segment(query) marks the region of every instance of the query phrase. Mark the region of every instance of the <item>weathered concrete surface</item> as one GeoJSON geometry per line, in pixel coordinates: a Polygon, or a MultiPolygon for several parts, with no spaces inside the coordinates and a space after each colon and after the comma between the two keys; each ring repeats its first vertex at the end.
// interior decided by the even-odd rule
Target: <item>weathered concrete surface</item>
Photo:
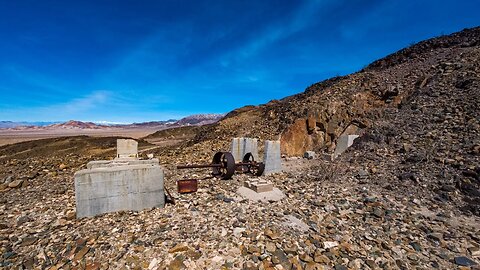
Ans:
{"type": "Polygon", "coordinates": [[[245,147],[243,138],[233,138],[232,141],[231,148],[231,152],[236,162],[238,162],[242,160],[245,147]]]}
{"type": "Polygon", "coordinates": [[[91,161],[87,163],[87,169],[91,169],[103,167],[112,167],[130,165],[136,165],[147,164],[158,165],[160,161],[156,158],[152,159],[145,160],[131,159],[123,159],[107,160],[91,161]]]}
{"type": "Polygon", "coordinates": [[[231,152],[234,157],[236,162],[238,162],[242,161],[246,153],[252,153],[253,156],[255,161],[258,161],[258,140],[255,138],[249,138],[242,137],[238,138],[232,138],[231,152]]]}
{"type": "Polygon", "coordinates": [[[137,211],[153,207],[164,207],[165,202],[164,193],[164,176],[163,171],[159,165],[147,164],[138,164],[136,165],[128,165],[100,167],[78,171],[75,175],[75,188],[76,212],[78,218],[93,216],[100,214],[124,210],[132,210],[137,211]]]}
{"type": "Polygon", "coordinates": [[[246,199],[253,201],[260,201],[264,202],[273,201],[279,201],[285,198],[285,194],[280,190],[278,188],[274,188],[270,191],[258,193],[249,188],[245,187],[239,187],[237,190],[237,194],[246,199]]]}
{"type": "Polygon", "coordinates": [[[258,140],[255,138],[244,138],[244,149],[242,157],[239,161],[241,161],[245,155],[245,154],[250,153],[253,155],[255,161],[258,161],[258,140]]]}
{"type": "Polygon", "coordinates": [[[348,147],[350,147],[353,143],[355,139],[359,137],[359,135],[343,135],[338,138],[336,146],[333,157],[336,158],[341,154],[346,151],[348,147]]]}
{"type": "Polygon", "coordinates": [[[117,158],[138,158],[138,142],[134,140],[130,139],[117,139],[117,158]]]}
{"type": "Polygon", "coordinates": [[[264,175],[267,175],[273,173],[281,172],[282,170],[281,158],[280,147],[280,141],[272,141],[266,140],[268,141],[265,141],[264,159],[265,167],[264,175]]]}

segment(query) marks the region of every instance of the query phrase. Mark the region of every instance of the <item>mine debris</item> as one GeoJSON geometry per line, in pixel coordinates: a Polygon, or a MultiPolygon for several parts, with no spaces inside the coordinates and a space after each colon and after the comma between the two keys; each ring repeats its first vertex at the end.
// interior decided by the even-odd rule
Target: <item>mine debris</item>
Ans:
{"type": "MultiPolygon", "coordinates": [[[[246,153],[242,160],[242,162],[236,163],[233,155],[229,152],[217,152],[214,156],[210,164],[200,164],[178,165],[177,169],[209,168],[212,168],[212,175],[223,180],[227,180],[231,178],[236,171],[242,173],[248,173],[252,174],[256,176],[260,176],[264,173],[265,167],[264,163],[255,161],[253,153],[246,153]]],[[[183,188],[184,183],[178,183],[180,191],[180,184],[183,188]]]]}
{"type": "Polygon", "coordinates": [[[244,186],[249,188],[253,190],[258,193],[272,191],[273,189],[273,185],[272,183],[265,180],[261,180],[255,179],[253,180],[245,181],[244,186]]]}
{"type": "Polygon", "coordinates": [[[217,152],[214,156],[210,164],[199,164],[181,165],[177,166],[177,169],[181,169],[204,168],[212,168],[212,175],[223,180],[227,180],[231,178],[235,172],[235,160],[233,156],[230,152],[217,152]]]}
{"type": "Polygon", "coordinates": [[[265,168],[265,164],[263,162],[259,162],[255,161],[254,155],[249,152],[245,154],[245,155],[240,163],[236,163],[236,168],[238,172],[247,173],[249,173],[256,176],[261,176],[264,172],[265,168]]]}
{"type": "Polygon", "coordinates": [[[198,188],[198,180],[196,179],[180,179],[182,180],[177,180],[177,185],[178,193],[189,193],[196,192],[198,188]]]}

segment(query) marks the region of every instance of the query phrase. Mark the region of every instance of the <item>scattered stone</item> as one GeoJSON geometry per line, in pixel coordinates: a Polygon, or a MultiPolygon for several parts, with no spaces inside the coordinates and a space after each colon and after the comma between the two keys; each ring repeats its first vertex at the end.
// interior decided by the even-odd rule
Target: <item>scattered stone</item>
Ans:
{"type": "Polygon", "coordinates": [[[326,249],[330,249],[331,248],[336,247],[340,244],[338,242],[334,241],[324,241],[323,243],[323,247],[326,249]]]}
{"type": "Polygon", "coordinates": [[[66,215],[66,219],[68,220],[72,220],[76,218],[76,211],[70,210],[68,211],[67,211],[66,215]]]}
{"type": "Polygon", "coordinates": [[[262,192],[263,193],[258,193],[248,188],[244,187],[241,187],[237,189],[237,194],[241,196],[246,199],[253,201],[259,201],[266,202],[273,201],[273,202],[282,200],[285,196],[283,192],[277,188],[273,188],[272,191],[262,192]]]}
{"type": "Polygon", "coordinates": [[[17,188],[21,187],[24,181],[22,180],[17,180],[10,182],[8,185],[9,188],[17,188]]]}
{"type": "Polygon", "coordinates": [[[39,239],[36,237],[25,237],[22,241],[20,245],[23,246],[28,246],[33,244],[39,239]]]}
{"type": "Polygon", "coordinates": [[[237,227],[233,229],[233,235],[238,238],[242,236],[242,233],[246,231],[246,228],[243,228],[237,227]]]}
{"type": "Polygon", "coordinates": [[[311,160],[311,159],[315,159],[316,157],[316,153],[313,151],[306,151],[304,154],[304,158],[311,160]]]}
{"type": "Polygon", "coordinates": [[[410,244],[413,248],[415,251],[420,252],[422,251],[422,249],[418,242],[411,242],[410,244]]]}
{"type": "Polygon", "coordinates": [[[85,246],[77,252],[73,258],[73,261],[78,261],[82,259],[90,250],[90,248],[86,246],[85,246]]]}
{"type": "Polygon", "coordinates": [[[284,217],[285,221],[284,220],[283,225],[300,231],[305,232],[309,230],[310,226],[309,226],[301,220],[292,215],[287,215],[284,217]]]}
{"type": "Polygon", "coordinates": [[[184,261],[184,257],[180,255],[177,255],[174,260],[169,264],[167,269],[170,270],[179,270],[186,269],[186,266],[183,261],[184,261]]]}
{"type": "Polygon", "coordinates": [[[473,266],[478,264],[474,261],[466,257],[462,256],[457,256],[459,257],[455,257],[454,260],[455,264],[463,266],[473,266]]]}
{"type": "Polygon", "coordinates": [[[189,246],[184,243],[180,243],[178,244],[172,248],[167,251],[170,253],[174,253],[187,251],[189,246]]]}

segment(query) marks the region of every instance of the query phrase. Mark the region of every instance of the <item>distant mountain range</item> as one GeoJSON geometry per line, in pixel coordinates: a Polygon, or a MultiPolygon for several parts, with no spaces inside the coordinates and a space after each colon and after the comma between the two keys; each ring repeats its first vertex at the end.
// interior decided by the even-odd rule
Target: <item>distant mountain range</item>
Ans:
{"type": "Polygon", "coordinates": [[[72,120],[65,122],[24,122],[0,121],[0,129],[23,130],[43,130],[66,129],[104,129],[127,128],[154,128],[163,129],[172,127],[191,126],[197,126],[209,124],[216,122],[225,116],[225,114],[198,114],[185,117],[179,120],[172,119],[164,121],[154,121],[137,123],[127,124],[121,124],[102,122],[101,123],[87,122],[72,120]]]}

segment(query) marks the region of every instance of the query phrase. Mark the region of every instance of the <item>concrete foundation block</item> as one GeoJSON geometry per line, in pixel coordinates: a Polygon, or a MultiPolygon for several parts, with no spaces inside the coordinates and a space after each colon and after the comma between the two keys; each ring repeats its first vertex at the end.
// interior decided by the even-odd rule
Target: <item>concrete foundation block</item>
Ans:
{"type": "Polygon", "coordinates": [[[353,143],[355,139],[359,137],[359,135],[343,135],[339,137],[337,141],[335,150],[333,156],[335,158],[336,158],[341,154],[347,150],[353,143]]]}
{"type": "Polygon", "coordinates": [[[281,158],[280,145],[280,141],[267,141],[269,140],[265,141],[264,159],[265,167],[264,175],[267,175],[273,173],[281,172],[282,170],[281,158]]]}
{"type": "Polygon", "coordinates": [[[107,167],[97,167],[91,166],[92,168],[79,171],[75,174],[75,188],[76,212],[78,218],[94,216],[100,214],[125,210],[139,211],[145,209],[153,207],[164,207],[165,202],[164,187],[164,176],[163,171],[159,165],[149,164],[121,165],[117,165],[105,166],[107,167]]]}
{"type": "Polygon", "coordinates": [[[273,190],[273,185],[272,183],[265,180],[249,180],[244,183],[244,186],[249,188],[253,190],[258,193],[264,192],[268,192],[273,190]]]}

